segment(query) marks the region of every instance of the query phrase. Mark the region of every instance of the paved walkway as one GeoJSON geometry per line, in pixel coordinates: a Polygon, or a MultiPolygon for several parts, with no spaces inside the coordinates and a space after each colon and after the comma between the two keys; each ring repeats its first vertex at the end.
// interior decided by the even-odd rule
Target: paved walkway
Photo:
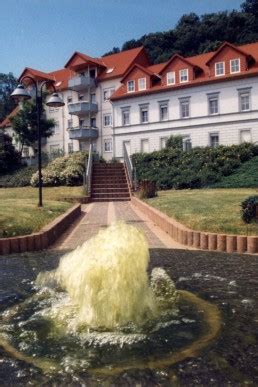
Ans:
{"type": "Polygon", "coordinates": [[[79,220],[68,229],[52,248],[58,249],[73,249],[92,237],[97,234],[99,230],[106,227],[115,221],[122,220],[143,230],[151,248],[163,248],[186,249],[186,247],[176,242],[151,221],[140,211],[129,202],[98,202],[82,205],[82,215],[79,220]]]}

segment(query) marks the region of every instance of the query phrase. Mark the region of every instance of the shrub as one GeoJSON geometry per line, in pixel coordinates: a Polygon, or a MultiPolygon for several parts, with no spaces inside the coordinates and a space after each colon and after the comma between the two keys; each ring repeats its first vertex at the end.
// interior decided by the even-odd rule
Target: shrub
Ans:
{"type": "MultiPolygon", "coordinates": [[[[83,182],[83,176],[85,169],[85,159],[88,155],[85,153],[77,152],[67,156],[56,158],[51,162],[42,171],[42,178],[44,186],[58,186],[65,185],[70,186],[81,185],[83,182]]],[[[31,186],[38,186],[38,171],[31,177],[31,186]]]]}
{"type": "Polygon", "coordinates": [[[133,164],[136,169],[137,177],[139,182],[145,179],[155,181],[159,189],[167,189],[198,188],[211,185],[220,181],[225,176],[229,176],[246,161],[251,159],[258,154],[258,146],[245,143],[245,144],[229,146],[220,146],[216,148],[204,147],[197,147],[186,152],[178,147],[167,147],[161,150],[146,154],[141,153],[132,155],[133,164]]]}
{"type": "Polygon", "coordinates": [[[156,184],[155,182],[148,180],[142,180],[140,186],[139,196],[141,199],[146,198],[152,198],[156,196],[157,195],[156,184]]]}
{"type": "Polygon", "coordinates": [[[31,178],[33,174],[37,171],[37,167],[36,166],[32,166],[26,167],[24,166],[14,172],[10,174],[6,174],[0,177],[0,187],[20,187],[29,186],[30,184],[31,178]]]}
{"type": "Polygon", "coordinates": [[[242,220],[246,223],[248,224],[255,220],[256,216],[256,206],[258,206],[258,196],[250,196],[241,203],[242,211],[242,220]]]}
{"type": "Polygon", "coordinates": [[[17,167],[21,166],[21,158],[20,154],[15,148],[12,143],[12,139],[6,134],[1,132],[1,129],[0,131],[0,175],[10,172],[14,171],[17,167]]]}

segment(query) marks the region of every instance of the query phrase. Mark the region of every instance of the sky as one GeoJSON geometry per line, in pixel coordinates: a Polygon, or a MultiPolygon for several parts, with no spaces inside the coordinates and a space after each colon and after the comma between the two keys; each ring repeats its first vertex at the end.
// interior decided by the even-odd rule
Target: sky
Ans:
{"type": "Polygon", "coordinates": [[[213,1],[207,0],[1,0],[0,23],[1,28],[0,41],[1,52],[0,57],[0,72],[5,73],[12,72],[15,76],[19,76],[25,67],[29,67],[48,72],[62,68],[76,50],[94,57],[100,56],[114,47],[121,47],[125,41],[139,38],[143,35],[151,32],[164,31],[174,28],[181,15],[193,12],[199,15],[226,10],[238,9],[243,0],[217,0],[213,1]]]}

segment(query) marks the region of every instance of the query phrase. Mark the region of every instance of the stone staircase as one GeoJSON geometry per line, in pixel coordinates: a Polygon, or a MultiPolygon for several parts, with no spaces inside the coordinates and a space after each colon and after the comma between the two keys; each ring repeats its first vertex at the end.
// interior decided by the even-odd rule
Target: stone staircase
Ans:
{"type": "Polygon", "coordinates": [[[130,194],[127,180],[125,170],[124,163],[94,163],[92,173],[91,200],[93,202],[116,201],[130,201],[130,194]]]}

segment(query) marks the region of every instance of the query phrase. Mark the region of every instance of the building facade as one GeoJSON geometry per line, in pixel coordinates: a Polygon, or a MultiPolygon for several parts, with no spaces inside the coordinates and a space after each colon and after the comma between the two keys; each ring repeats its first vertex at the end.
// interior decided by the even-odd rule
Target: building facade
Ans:
{"type": "MultiPolygon", "coordinates": [[[[226,42],[216,51],[188,58],[175,54],[167,63],[150,65],[143,47],[100,58],[93,58],[77,52],[73,54],[63,69],[49,73],[26,68],[21,76],[30,75],[39,81],[51,79],[65,103],[64,107],[56,109],[46,108],[47,117],[54,119],[56,124],[52,136],[47,139],[43,149],[50,154],[60,150],[65,154],[80,150],[88,150],[91,143],[94,150],[107,160],[114,158],[122,159],[124,145],[130,154],[137,152],[149,152],[162,149],[170,135],[183,135],[183,148],[188,149],[195,146],[212,146],[238,144],[244,142],[258,142],[258,43],[241,46],[234,46],[226,42]]],[[[1,126],[11,133],[10,121],[7,117],[1,126]]],[[[28,154],[32,150],[24,149],[28,154]]]]}

